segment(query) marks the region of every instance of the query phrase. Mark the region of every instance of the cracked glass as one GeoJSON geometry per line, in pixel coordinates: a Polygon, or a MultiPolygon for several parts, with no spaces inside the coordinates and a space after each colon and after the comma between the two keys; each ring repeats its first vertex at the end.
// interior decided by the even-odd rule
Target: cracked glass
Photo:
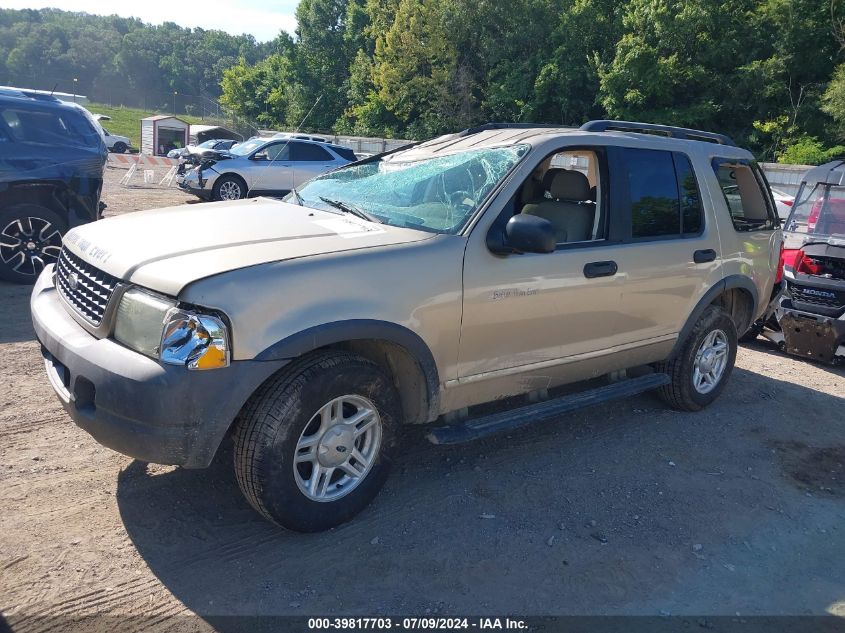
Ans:
{"type": "Polygon", "coordinates": [[[401,153],[340,169],[313,179],[284,199],[289,202],[336,213],[341,206],[354,209],[381,223],[432,232],[454,234],[462,230],[482,203],[528,152],[528,145],[513,146],[464,151],[425,159],[403,161],[401,153]]]}

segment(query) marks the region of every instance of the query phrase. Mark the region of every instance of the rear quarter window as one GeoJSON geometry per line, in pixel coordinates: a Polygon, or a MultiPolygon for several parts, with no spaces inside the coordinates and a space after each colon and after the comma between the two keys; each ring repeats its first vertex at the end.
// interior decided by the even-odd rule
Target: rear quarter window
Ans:
{"type": "Polygon", "coordinates": [[[741,232],[775,229],[780,223],[770,197],[767,193],[767,186],[757,166],[748,161],[738,161],[716,158],[713,162],[713,168],[716,175],[735,230],[741,232]]]}

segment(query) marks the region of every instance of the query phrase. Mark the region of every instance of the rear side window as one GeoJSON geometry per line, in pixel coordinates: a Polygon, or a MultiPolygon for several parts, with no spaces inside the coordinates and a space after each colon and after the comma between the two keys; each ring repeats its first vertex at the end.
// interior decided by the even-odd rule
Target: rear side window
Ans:
{"type": "Polygon", "coordinates": [[[698,186],[689,158],[682,154],[658,150],[624,149],[624,157],[631,209],[631,234],[634,239],[664,238],[699,235],[703,228],[701,200],[698,186]]]}
{"type": "Polygon", "coordinates": [[[291,143],[291,160],[296,161],[317,161],[328,162],[333,160],[332,156],[324,149],[316,145],[305,143],[291,143]]]}
{"type": "Polygon", "coordinates": [[[340,156],[345,159],[353,162],[358,160],[352,149],[345,147],[340,147],[334,146],[332,148],[334,152],[340,156]]]}
{"type": "Polygon", "coordinates": [[[743,161],[733,162],[721,159],[715,159],[712,164],[716,174],[735,229],[739,231],[773,230],[778,225],[776,213],[766,193],[762,178],[754,166],[743,161]]]}

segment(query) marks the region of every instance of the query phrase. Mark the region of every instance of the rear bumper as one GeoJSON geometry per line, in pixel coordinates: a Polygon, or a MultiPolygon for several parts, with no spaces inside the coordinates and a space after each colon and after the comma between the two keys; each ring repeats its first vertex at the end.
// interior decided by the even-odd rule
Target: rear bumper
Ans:
{"type": "Polygon", "coordinates": [[[190,371],[182,367],[163,364],[126,348],[110,339],[97,339],[78,325],[66,311],[51,283],[52,267],[48,267],[35,285],[31,300],[33,324],[41,346],[48,378],[63,406],[75,423],[106,447],[143,461],[197,468],[205,467],[211,462],[220,443],[243,405],[258,386],[286,362],[235,361],[225,369],[205,371],[190,371]]]}

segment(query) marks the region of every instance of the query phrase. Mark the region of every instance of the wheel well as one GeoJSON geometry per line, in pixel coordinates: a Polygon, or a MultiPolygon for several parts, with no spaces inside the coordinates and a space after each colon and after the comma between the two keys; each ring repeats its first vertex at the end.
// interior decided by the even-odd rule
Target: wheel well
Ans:
{"type": "Polygon", "coordinates": [[[754,299],[750,292],[742,288],[730,288],[721,293],[711,304],[721,308],[730,315],[736,326],[738,336],[742,336],[752,324],[754,317],[754,299]]]}
{"type": "Polygon", "coordinates": [[[5,190],[0,192],[0,206],[5,207],[23,203],[41,205],[65,217],[67,213],[67,206],[63,199],[65,186],[49,183],[21,183],[11,186],[5,190]]]}
{"type": "Polygon", "coordinates": [[[429,402],[426,377],[419,363],[409,351],[400,345],[389,341],[377,339],[359,339],[331,345],[321,349],[343,349],[360,355],[376,363],[391,379],[399,392],[403,413],[403,420],[410,424],[421,424],[429,421],[429,402]]]}

